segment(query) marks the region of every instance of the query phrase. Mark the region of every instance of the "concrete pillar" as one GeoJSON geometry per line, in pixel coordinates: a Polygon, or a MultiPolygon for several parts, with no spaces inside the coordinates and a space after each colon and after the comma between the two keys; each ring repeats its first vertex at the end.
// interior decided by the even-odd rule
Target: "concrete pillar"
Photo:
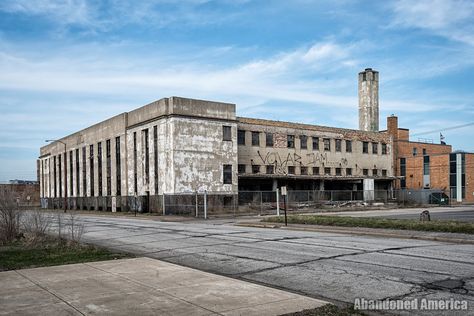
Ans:
{"type": "Polygon", "coordinates": [[[379,131],[379,99],[378,95],[379,85],[378,87],[379,79],[379,73],[367,67],[365,70],[359,73],[358,87],[359,97],[359,129],[365,131],[379,131]]]}
{"type": "Polygon", "coordinates": [[[278,188],[278,181],[277,179],[273,179],[272,187],[272,191],[276,191],[278,188]]]}

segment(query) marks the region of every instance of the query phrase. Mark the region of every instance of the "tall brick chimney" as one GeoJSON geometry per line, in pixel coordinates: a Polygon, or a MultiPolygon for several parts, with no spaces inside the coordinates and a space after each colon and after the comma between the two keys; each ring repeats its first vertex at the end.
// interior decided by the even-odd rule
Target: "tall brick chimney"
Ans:
{"type": "Polygon", "coordinates": [[[365,131],[379,131],[379,75],[378,71],[373,70],[370,68],[366,68],[365,70],[359,73],[358,83],[359,103],[359,129],[365,131]]]}

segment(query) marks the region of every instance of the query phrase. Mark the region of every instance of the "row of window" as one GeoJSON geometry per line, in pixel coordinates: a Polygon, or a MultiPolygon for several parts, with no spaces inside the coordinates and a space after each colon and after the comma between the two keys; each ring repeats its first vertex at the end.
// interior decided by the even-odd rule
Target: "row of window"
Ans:
{"type": "MultiPolygon", "coordinates": [[[[97,162],[97,174],[98,178],[97,185],[98,190],[97,195],[101,196],[105,195],[112,196],[112,178],[111,169],[112,163],[111,159],[112,155],[111,140],[109,139],[105,141],[105,153],[106,163],[105,168],[106,192],[103,192],[103,152],[102,148],[103,142],[97,142],[97,156],[94,156],[94,144],[89,145],[89,157],[87,157],[87,146],[68,151],[68,154],[61,154],[41,161],[41,166],[42,196],[46,196],[46,177],[48,177],[48,191],[50,196],[59,197],[63,196],[62,188],[63,174],[63,162],[68,159],[69,169],[66,176],[69,179],[68,196],[81,196],[80,187],[82,183],[84,197],[89,190],[91,196],[95,196],[95,182],[94,163],[97,162]],[[87,158],[89,161],[89,173],[90,181],[87,182],[86,164],[87,158]],[[45,169],[49,165],[49,174],[45,177],[45,169]],[[75,187],[73,184],[73,177],[74,173],[76,178],[75,187]],[[82,165],[79,159],[82,154],[82,165]]],[[[115,195],[121,196],[121,164],[120,141],[120,135],[115,140],[116,181],[116,190],[115,195]]]]}
{"type": "MultiPolygon", "coordinates": [[[[322,138],[322,149],[325,151],[331,151],[332,144],[334,144],[334,148],[336,152],[342,152],[343,142],[345,145],[345,152],[352,152],[353,145],[351,140],[334,139],[334,143],[331,138],[322,138]]],[[[309,142],[311,139],[312,150],[320,150],[320,137],[309,137],[305,135],[300,135],[300,149],[308,149],[309,142]]],[[[369,144],[371,144],[371,154],[379,154],[379,142],[362,142],[363,153],[369,153],[369,144]]],[[[260,146],[260,136],[261,132],[255,131],[251,131],[251,146],[260,146]]],[[[274,133],[265,132],[265,147],[274,147],[274,133]]],[[[246,130],[238,130],[238,145],[246,145],[246,130]]],[[[286,148],[295,148],[295,135],[287,135],[286,148]]],[[[230,126],[224,126],[223,135],[223,140],[231,140],[230,126]]],[[[387,144],[383,143],[382,142],[380,151],[382,155],[387,155],[387,144]]]]}
{"type": "MultiPolygon", "coordinates": [[[[302,166],[299,167],[300,171],[299,175],[310,175],[309,171],[312,172],[311,175],[321,175],[321,171],[323,171],[323,175],[331,175],[342,176],[344,171],[344,176],[353,176],[352,168],[337,168],[323,167],[325,168],[315,167],[310,168],[302,166]]],[[[387,169],[372,169],[369,175],[369,169],[362,169],[362,174],[365,176],[373,175],[371,176],[387,176],[387,169]]],[[[251,174],[257,174],[261,173],[262,167],[261,165],[251,165],[251,174]]],[[[275,165],[265,165],[265,174],[275,174],[275,165]]],[[[247,173],[247,165],[243,164],[238,164],[238,173],[243,174],[247,173]]],[[[287,173],[294,175],[296,170],[295,166],[287,166],[287,173]]]]}

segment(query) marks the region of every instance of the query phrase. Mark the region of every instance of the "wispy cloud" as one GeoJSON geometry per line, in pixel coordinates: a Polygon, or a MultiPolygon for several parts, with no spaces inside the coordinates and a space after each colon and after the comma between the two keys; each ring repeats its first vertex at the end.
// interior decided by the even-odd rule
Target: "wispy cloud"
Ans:
{"type": "Polygon", "coordinates": [[[420,0],[416,1],[404,0],[400,0],[393,4],[393,8],[395,15],[394,25],[398,27],[412,27],[424,29],[431,31],[438,35],[474,46],[474,2],[467,0],[420,0]]]}

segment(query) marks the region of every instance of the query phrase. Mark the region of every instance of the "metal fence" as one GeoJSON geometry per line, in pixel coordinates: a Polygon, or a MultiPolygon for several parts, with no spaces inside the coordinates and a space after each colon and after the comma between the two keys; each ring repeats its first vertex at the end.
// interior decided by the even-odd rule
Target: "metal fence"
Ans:
{"type": "MultiPolygon", "coordinates": [[[[89,197],[67,198],[67,209],[86,210],[135,212],[148,212],[167,215],[192,216],[206,218],[210,216],[229,215],[257,215],[278,214],[284,207],[291,212],[307,212],[316,211],[327,208],[356,207],[365,207],[371,205],[385,205],[389,204],[402,205],[449,204],[449,198],[442,190],[383,190],[349,191],[288,191],[286,198],[277,191],[241,191],[237,194],[217,192],[196,192],[147,196],[95,197],[89,197]]],[[[50,198],[41,200],[43,208],[64,209],[64,198],[50,198]]]]}

